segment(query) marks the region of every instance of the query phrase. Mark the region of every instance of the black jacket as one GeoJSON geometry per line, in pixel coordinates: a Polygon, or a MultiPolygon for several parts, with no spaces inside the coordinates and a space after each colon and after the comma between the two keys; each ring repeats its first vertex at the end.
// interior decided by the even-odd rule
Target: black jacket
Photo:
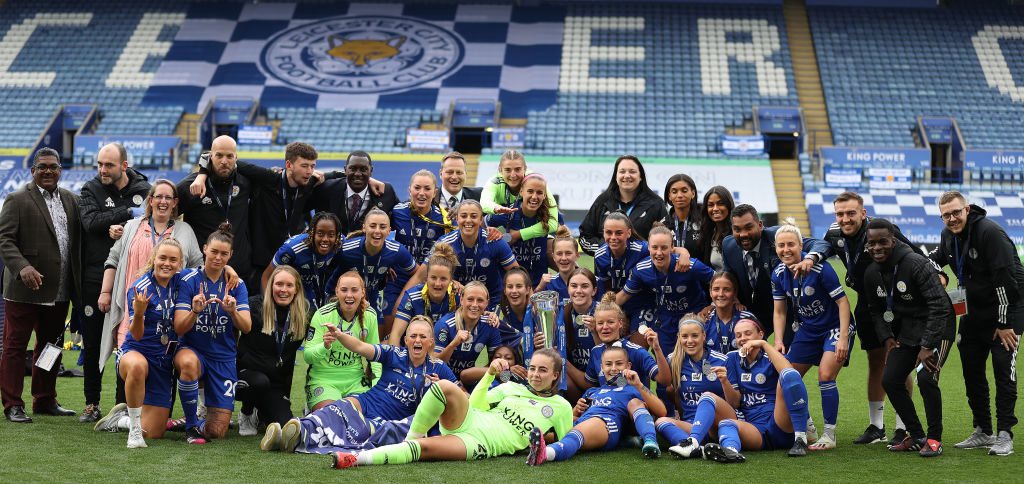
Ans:
{"type": "Polygon", "coordinates": [[[196,197],[190,193],[189,187],[199,173],[191,173],[177,184],[179,202],[178,211],[192,228],[200,248],[205,244],[210,234],[216,230],[220,223],[225,222],[225,209],[229,210],[227,219],[232,225],[234,237],[233,254],[228,263],[248,285],[252,276],[251,254],[252,250],[249,226],[249,202],[252,191],[252,185],[248,177],[240,173],[236,169],[226,180],[214,181],[213,177],[208,178],[207,192],[202,198],[196,197]],[[210,186],[214,187],[214,193],[210,192],[210,186]],[[220,199],[219,205],[213,197],[220,199]],[[230,207],[227,205],[230,197],[230,207]]]}
{"type": "Polygon", "coordinates": [[[942,340],[952,340],[955,335],[955,318],[951,301],[934,271],[932,261],[902,242],[897,242],[892,253],[884,264],[879,264],[872,261],[865,270],[863,277],[863,289],[861,297],[866,299],[879,342],[892,337],[902,345],[938,348],[942,340]],[[887,296],[892,291],[892,309],[895,319],[887,323],[882,316],[887,309],[887,296]]]}
{"type": "Polygon", "coordinates": [[[632,204],[632,209],[622,206],[617,193],[612,194],[606,190],[593,203],[581,224],[579,241],[583,249],[587,254],[592,255],[604,244],[603,235],[603,224],[607,214],[621,208],[626,211],[636,231],[636,235],[646,240],[654,222],[663,220],[667,213],[663,199],[651,193],[638,193],[632,204]]]}
{"type": "Polygon", "coordinates": [[[698,207],[697,213],[690,213],[686,221],[677,223],[674,212],[671,207],[667,207],[667,213],[662,222],[667,228],[673,232],[673,236],[674,246],[680,247],[678,239],[681,235],[677,232],[683,232],[685,226],[685,240],[683,246],[690,254],[691,258],[696,258],[710,267],[708,259],[711,254],[703,255],[700,247],[701,225],[701,213],[698,207]]]}
{"type": "Polygon", "coordinates": [[[1019,334],[1024,328],[1024,318],[1013,321],[1007,317],[1012,308],[1022,303],[1021,298],[1024,287],[1024,267],[1017,255],[1015,246],[1002,227],[986,217],[984,208],[971,204],[965,229],[956,236],[947,228],[942,231],[940,243],[930,255],[931,259],[941,266],[949,265],[960,279],[960,283],[967,293],[967,314],[961,319],[961,332],[970,331],[990,332],[996,328],[1003,329],[1014,328],[1019,334]],[[958,257],[963,261],[962,273],[958,274],[958,257]]]}
{"type": "MultiPolygon", "coordinates": [[[[279,358],[275,336],[263,334],[263,323],[262,310],[263,300],[261,296],[251,296],[249,301],[252,323],[249,333],[240,335],[237,346],[237,370],[248,369],[258,371],[268,376],[272,386],[277,388],[285,395],[290,395],[296,353],[304,338],[306,331],[300,331],[297,339],[293,338],[288,339],[279,358]],[[280,360],[281,365],[277,366],[280,360]]],[[[283,318],[277,323],[284,324],[283,318]]],[[[300,292],[296,297],[303,297],[300,292]]]]}
{"type": "MultiPolygon", "coordinates": [[[[463,200],[467,199],[479,201],[481,198],[482,188],[478,187],[472,187],[464,186],[461,194],[463,200]]],[[[446,205],[440,201],[441,193],[444,193],[444,189],[439,187],[435,192],[434,202],[443,207],[446,205]]]]}
{"type": "Polygon", "coordinates": [[[327,181],[320,185],[314,192],[313,205],[316,211],[329,211],[338,216],[342,224],[342,233],[347,234],[353,231],[362,229],[363,222],[370,207],[375,207],[385,212],[390,216],[394,206],[398,204],[399,200],[393,187],[390,183],[385,183],[385,190],[381,195],[377,195],[368,189],[368,201],[364,201],[359,218],[353,223],[348,214],[348,206],[346,194],[347,188],[347,179],[341,178],[327,181]]]}
{"type": "MultiPolygon", "coordinates": [[[[867,226],[873,217],[866,217],[863,221],[859,231],[851,237],[845,237],[838,223],[833,223],[829,228],[824,236],[824,240],[830,244],[832,252],[837,256],[847,270],[846,286],[860,294],[865,269],[873,262],[867,250],[865,241],[867,226]],[[854,265],[851,271],[851,261],[854,265]]],[[[897,240],[913,248],[914,244],[903,235],[899,228],[894,225],[895,231],[894,235],[897,240]]],[[[934,272],[938,273],[942,270],[938,266],[933,266],[934,272]]]]}
{"type": "Polygon", "coordinates": [[[85,183],[81,188],[80,211],[83,229],[83,252],[82,256],[83,284],[98,284],[102,282],[105,261],[114,242],[109,235],[109,226],[114,225],[122,225],[132,218],[131,207],[144,207],[150,186],[145,175],[129,167],[125,174],[129,180],[125,187],[118,191],[114,185],[104,185],[101,181],[99,175],[85,183]]]}

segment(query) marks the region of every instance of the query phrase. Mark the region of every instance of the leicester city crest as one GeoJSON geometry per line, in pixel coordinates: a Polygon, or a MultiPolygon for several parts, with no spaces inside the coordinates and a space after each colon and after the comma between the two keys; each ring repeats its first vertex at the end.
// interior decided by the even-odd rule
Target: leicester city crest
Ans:
{"type": "Polygon", "coordinates": [[[465,42],[452,30],[415,18],[371,15],[331,17],[297,26],[279,32],[267,42],[260,55],[260,69],[268,76],[301,91],[317,94],[378,94],[402,92],[448,77],[462,65],[465,53],[465,42]]]}

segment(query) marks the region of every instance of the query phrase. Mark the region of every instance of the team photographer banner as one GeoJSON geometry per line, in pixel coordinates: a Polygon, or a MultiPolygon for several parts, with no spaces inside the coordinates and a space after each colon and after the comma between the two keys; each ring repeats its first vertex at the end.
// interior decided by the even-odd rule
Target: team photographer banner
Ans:
{"type": "Polygon", "coordinates": [[[840,147],[820,147],[820,153],[823,166],[831,166],[857,168],[883,167],[898,168],[930,168],[931,154],[929,150],[921,148],[904,148],[840,147]]]}
{"type": "Polygon", "coordinates": [[[862,180],[862,170],[858,169],[846,169],[826,168],[824,173],[825,182],[827,187],[841,187],[858,188],[862,180]]]}
{"type": "Polygon", "coordinates": [[[992,168],[1015,168],[1024,170],[1024,151],[977,150],[965,150],[964,155],[964,167],[967,169],[992,168]]]}
{"type": "Polygon", "coordinates": [[[900,168],[871,168],[869,171],[870,187],[873,189],[912,189],[911,178],[911,170],[908,168],[904,169],[900,168]]]}
{"type": "MultiPolygon", "coordinates": [[[[765,213],[776,213],[778,209],[769,160],[741,160],[727,159],[717,160],[648,158],[642,160],[650,188],[660,195],[668,178],[675,174],[686,173],[695,180],[700,197],[712,186],[719,185],[728,187],[732,192],[737,204],[748,203],[765,213]]],[[[612,175],[615,158],[555,157],[531,156],[528,163],[528,168],[545,176],[550,191],[559,196],[560,208],[564,210],[588,210],[595,200],[607,187],[612,175]]],[[[482,156],[477,173],[476,186],[482,186],[497,173],[498,155],[482,156]]]]}

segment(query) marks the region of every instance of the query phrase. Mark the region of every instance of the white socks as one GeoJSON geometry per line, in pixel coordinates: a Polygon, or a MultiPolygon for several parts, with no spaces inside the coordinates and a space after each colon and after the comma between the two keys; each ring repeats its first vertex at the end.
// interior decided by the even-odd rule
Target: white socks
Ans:
{"type": "Polygon", "coordinates": [[[547,446],[545,449],[546,459],[544,460],[549,461],[554,461],[556,457],[556,453],[554,448],[547,446]]]}
{"type": "Polygon", "coordinates": [[[130,428],[131,418],[126,415],[122,415],[118,420],[116,424],[119,431],[120,430],[129,430],[130,428]]]}
{"type": "Polygon", "coordinates": [[[869,409],[869,420],[870,424],[880,429],[884,428],[884,413],[885,405],[884,401],[868,401],[869,409]]]}
{"type": "Polygon", "coordinates": [[[902,429],[906,430],[906,427],[904,423],[900,417],[898,413],[896,415],[896,429],[902,429]]]}

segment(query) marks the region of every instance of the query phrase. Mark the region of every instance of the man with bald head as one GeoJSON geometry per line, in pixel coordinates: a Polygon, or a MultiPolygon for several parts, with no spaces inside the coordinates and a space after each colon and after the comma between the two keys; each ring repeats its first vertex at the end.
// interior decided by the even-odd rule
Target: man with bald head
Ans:
{"type": "Polygon", "coordinates": [[[236,170],[237,154],[237,145],[234,139],[226,135],[215,138],[208,153],[201,155],[207,159],[202,161],[208,168],[210,175],[206,182],[206,189],[204,195],[198,196],[190,194],[190,186],[197,176],[198,172],[190,174],[178,183],[179,211],[184,217],[184,221],[191,225],[200,246],[206,243],[207,238],[222,222],[230,222],[234,236],[233,251],[229,264],[247,284],[259,280],[257,275],[253,275],[251,259],[252,246],[249,234],[249,206],[253,188],[252,182],[247,177],[236,170]]]}
{"type": "MultiPolygon", "coordinates": [[[[110,143],[102,147],[97,155],[97,175],[82,186],[81,193],[81,216],[84,233],[83,242],[81,291],[83,298],[81,335],[83,339],[85,409],[79,417],[79,422],[94,422],[103,416],[100,406],[100,399],[102,375],[98,366],[100,344],[105,315],[97,307],[97,301],[100,295],[105,261],[115,240],[121,237],[124,223],[144,213],[144,205],[150,186],[146,176],[129,167],[125,148],[117,143],[110,143]]],[[[123,383],[118,386],[117,402],[124,402],[123,383]]]]}

